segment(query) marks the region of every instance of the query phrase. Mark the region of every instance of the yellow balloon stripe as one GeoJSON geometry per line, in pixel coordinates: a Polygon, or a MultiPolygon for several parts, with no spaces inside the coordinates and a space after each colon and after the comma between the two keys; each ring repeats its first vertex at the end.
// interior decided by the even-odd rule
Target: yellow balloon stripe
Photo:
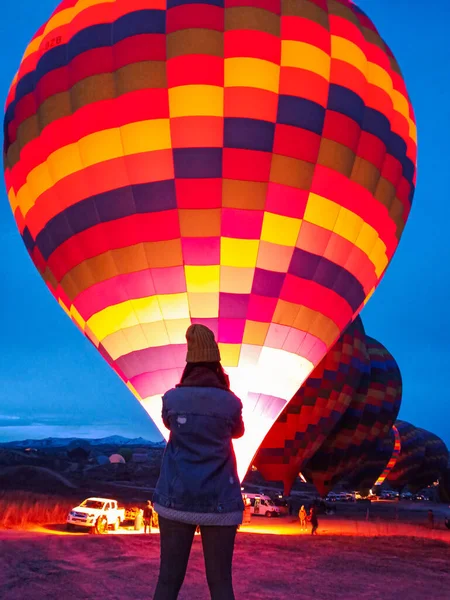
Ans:
{"type": "Polygon", "coordinates": [[[223,237],[221,239],[221,249],[220,262],[222,266],[237,267],[254,267],[257,261],[259,245],[259,240],[240,239],[223,237]]]}
{"type": "Polygon", "coordinates": [[[51,154],[46,161],[33,169],[28,175],[26,184],[22,186],[11,203],[14,212],[18,206],[24,218],[37,199],[37,198],[67,176],[81,171],[87,167],[117,158],[145,152],[168,149],[171,147],[170,127],[170,119],[155,119],[132,123],[116,128],[100,131],[81,138],[78,142],[62,147],[51,154]]]}
{"type": "Polygon", "coordinates": [[[158,321],[151,323],[146,323],[113,332],[103,339],[101,343],[113,360],[116,360],[126,353],[143,350],[150,347],[159,347],[170,344],[183,344],[186,342],[184,333],[191,323],[190,318],[184,319],[177,319],[165,321],[158,321]],[[127,345],[127,350],[124,350],[124,340],[127,345]]]}
{"type": "Polygon", "coordinates": [[[185,266],[184,268],[187,288],[188,292],[199,293],[208,293],[219,292],[220,268],[219,264],[212,266],[185,266]]]}
{"type": "Polygon", "coordinates": [[[225,59],[224,64],[225,87],[249,87],[256,88],[278,93],[279,85],[280,66],[265,60],[254,58],[243,57],[241,58],[231,58],[225,59]]]}
{"type": "Polygon", "coordinates": [[[295,246],[299,233],[302,220],[284,216],[268,212],[267,211],[264,215],[261,237],[261,240],[284,246],[295,246]]]}
{"type": "Polygon", "coordinates": [[[288,40],[283,40],[281,44],[281,67],[290,67],[307,70],[318,74],[328,80],[330,76],[330,72],[331,60],[328,54],[316,46],[303,42],[288,40]]]}
{"type": "Polygon", "coordinates": [[[169,104],[171,117],[208,116],[223,117],[224,105],[224,91],[222,87],[207,85],[186,85],[169,89],[169,104]]]}
{"type": "Polygon", "coordinates": [[[355,44],[349,40],[338,36],[332,35],[331,38],[331,58],[340,60],[349,64],[357,68],[365,77],[368,70],[368,61],[363,51],[355,44]]]}
{"type": "MultiPolygon", "coordinates": [[[[368,62],[366,76],[368,83],[378,87],[383,90],[392,98],[394,90],[392,79],[385,69],[378,65],[372,62],[368,62]]],[[[408,111],[405,116],[409,116],[409,108],[408,111]]]]}
{"type": "Polygon", "coordinates": [[[87,321],[86,325],[95,335],[100,342],[109,335],[119,330],[137,326],[141,324],[174,319],[174,320],[185,319],[189,317],[189,306],[187,292],[178,294],[156,295],[140,299],[130,300],[105,308],[94,315],[87,321]]]}
{"type": "Polygon", "coordinates": [[[320,196],[316,194],[310,193],[308,203],[305,211],[304,220],[311,223],[333,232],[356,245],[361,250],[366,254],[373,264],[377,273],[382,272],[388,261],[385,244],[380,239],[377,231],[356,214],[328,199],[320,196]]]}

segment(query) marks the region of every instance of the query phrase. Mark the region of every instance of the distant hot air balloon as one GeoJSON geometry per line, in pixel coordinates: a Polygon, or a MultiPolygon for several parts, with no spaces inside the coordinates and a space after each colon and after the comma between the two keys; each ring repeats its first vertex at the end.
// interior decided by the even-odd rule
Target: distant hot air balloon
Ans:
{"type": "Polygon", "coordinates": [[[407,485],[419,470],[425,458],[425,440],[422,431],[409,423],[398,419],[395,424],[400,436],[401,448],[400,454],[395,465],[387,477],[387,481],[393,489],[401,489],[407,485]]]}
{"type": "Polygon", "coordinates": [[[370,369],[367,377],[363,379],[346,412],[322,446],[301,472],[313,482],[321,495],[325,495],[337,483],[365,463],[371,454],[374,442],[387,436],[399,412],[402,394],[402,383],[400,371],[396,362],[390,353],[377,340],[367,337],[366,341],[370,362],[370,369]]]}
{"type": "Polygon", "coordinates": [[[397,62],[366,15],[349,0],[287,2],[263,0],[200,3],[189,0],[117,0],[108,2],[64,0],[29,44],[6,100],[4,159],[6,187],[17,224],[32,259],[56,300],[133,392],[167,438],[160,414],[162,393],[178,381],[185,361],[185,331],[189,324],[202,322],[215,331],[233,389],[243,399],[247,434],[236,445],[240,474],[244,474],[262,439],[285,406],[374,291],[396,249],[410,211],[416,180],[416,130],[413,112],[397,62]]]}
{"type": "Polygon", "coordinates": [[[395,427],[392,427],[387,436],[375,440],[371,447],[365,454],[364,460],[345,479],[345,488],[357,490],[367,495],[374,486],[382,484],[390,471],[394,466],[400,452],[400,437],[395,427]]]}
{"type": "Polygon", "coordinates": [[[437,481],[444,475],[448,465],[449,456],[449,452],[445,443],[436,435],[426,430],[420,429],[425,443],[425,453],[423,461],[415,473],[412,474],[408,482],[408,485],[412,492],[416,492],[432,484],[437,481]]]}
{"type": "Polygon", "coordinates": [[[348,407],[363,377],[369,371],[369,357],[366,347],[366,337],[361,319],[358,317],[346,330],[287,405],[265,438],[254,461],[257,468],[267,480],[283,480],[285,495],[290,492],[293,482],[306,463],[319,449],[321,445],[336,425],[348,407]]]}
{"type": "Polygon", "coordinates": [[[121,455],[116,453],[114,454],[112,454],[109,458],[109,462],[112,464],[125,464],[126,462],[125,458],[121,455]]]}

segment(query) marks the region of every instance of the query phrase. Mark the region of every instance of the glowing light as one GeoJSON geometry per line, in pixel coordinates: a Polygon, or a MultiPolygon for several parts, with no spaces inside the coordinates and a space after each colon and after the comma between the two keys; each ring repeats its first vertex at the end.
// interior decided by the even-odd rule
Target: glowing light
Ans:
{"type": "MultiPolygon", "coordinates": [[[[231,367],[226,370],[229,375],[231,388],[241,399],[243,403],[243,417],[246,431],[243,437],[233,441],[237,461],[239,478],[243,480],[256,452],[273,423],[282,411],[286,404],[294,394],[302,381],[306,378],[313,367],[312,363],[300,357],[281,350],[276,350],[269,348],[261,348],[259,352],[259,359],[255,366],[231,367]],[[286,362],[292,367],[286,378],[281,379],[279,375],[286,362]],[[278,392],[272,395],[267,392],[278,392]]],[[[161,418],[162,402],[161,395],[141,399],[141,403],[158,428],[164,439],[168,440],[169,432],[164,425],[161,418]]],[[[242,359],[245,363],[245,352],[242,359]]]]}

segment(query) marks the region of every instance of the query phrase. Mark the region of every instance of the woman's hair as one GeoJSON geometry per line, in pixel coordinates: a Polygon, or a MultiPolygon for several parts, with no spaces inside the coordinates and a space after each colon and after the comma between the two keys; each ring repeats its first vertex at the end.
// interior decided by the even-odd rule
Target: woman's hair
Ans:
{"type": "Polygon", "coordinates": [[[181,384],[187,378],[196,367],[203,367],[208,369],[214,373],[217,377],[220,383],[228,389],[230,389],[230,384],[228,375],[225,372],[220,362],[216,361],[217,362],[198,362],[196,363],[188,362],[185,367],[182,374],[180,382],[181,384]]]}

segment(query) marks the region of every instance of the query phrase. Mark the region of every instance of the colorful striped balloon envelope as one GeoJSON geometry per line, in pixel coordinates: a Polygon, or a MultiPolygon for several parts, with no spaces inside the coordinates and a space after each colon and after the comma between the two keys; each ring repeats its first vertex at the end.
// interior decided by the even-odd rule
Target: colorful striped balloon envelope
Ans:
{"type": "Polygon", "coordinates": [[[349,406],[362,378],[366,376],[369,370],[369,357],[366,346],[366,336],[361,319],[357,317],[353,323],[349,326],[284,409],[279,417],[266,436],[255,458],[255,465],[266,480],[283,481],[285,495],[289,494],[294,481],[305,464],[320,448],[322,444],[331,433],[349,406]]]}
{"type": "Polygon", "coordinates": [[[372,452],[374,443],[379,439],[384,439],[388,434],[399,412],[402,394],[402,381],[400,371],[396,362],[390,353],[377,341],[367,336],[366,341],[370,362],[369,374],[362,381],[346,412],[319,450],[306,465],[303,474],[313,481],[320,494],[324,495],[336,484],[366,462],[372,452]]]}
{"type": "Polygon", "coordinates": [[[240,473],[244,473],[263,438],[284,407],[372,294],[395,252],[411,208],[416,178],[416,131],[414,115],[398,64],[368,17],[350,1],[341,0],[64,0],[31,40],[9,92],[6,105],[4,158],[6,186],[17,225],[32,259],[56,300],[133,392],[166,437],[160,416],[161,394],[177,382],[185,362],[185,331],[190,323],[204,323],[215,332],[234,391],[243,398],[247,434],[236,446],[240,473]]]}

